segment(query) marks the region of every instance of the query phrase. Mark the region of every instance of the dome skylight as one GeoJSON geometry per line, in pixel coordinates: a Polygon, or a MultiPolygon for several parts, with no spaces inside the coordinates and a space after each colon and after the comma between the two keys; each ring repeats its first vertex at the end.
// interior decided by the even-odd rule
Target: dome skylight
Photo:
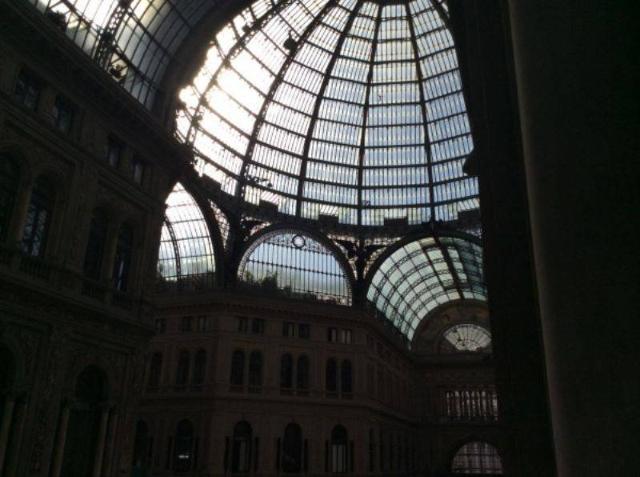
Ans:
{"type": "Polygon", "coordinates": [[[446,4],[425,0],[387,2],[355,0],[256,0],[214,36],[206,60],[191,84],[179,93],[184,106],[177,114],[178,135],[195,149],[199,171],[219,183],[223,191],[249,204],[274,203],[280,213],[310,219],[333,215],[343,224],[369,226],[384,225],[386,219],[406,219],[410,225],[436,220],[450,221],[457,219],[458,212],[478,208],[477,181],[462,172],[463,163],[473,147],[453,39],[447,27],[446,4]]]}

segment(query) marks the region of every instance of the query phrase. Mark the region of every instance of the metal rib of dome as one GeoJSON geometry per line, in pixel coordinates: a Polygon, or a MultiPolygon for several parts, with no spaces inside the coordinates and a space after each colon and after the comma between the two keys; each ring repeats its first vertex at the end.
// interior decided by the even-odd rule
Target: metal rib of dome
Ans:
{"type": "Polygon", "coordinates": [[[477,180],[463,174],[463,163],[473,148],[454,43],[448,27],[446,3],[427,0],[386,1],[358,0],[260,0],[253,3],[214,36],[204,65],[191,83],[179,95],[184,104],[177,116],[178,135],[195,149],[199,172],[220,183],[221,189],[241,202],[276,204],[280,213],[311,219],[335,215],[340,223],[361,226],[383,226],[386,219],[407,219],[409,224],[457,220],[458,212],[478,208],[477,180]]]}

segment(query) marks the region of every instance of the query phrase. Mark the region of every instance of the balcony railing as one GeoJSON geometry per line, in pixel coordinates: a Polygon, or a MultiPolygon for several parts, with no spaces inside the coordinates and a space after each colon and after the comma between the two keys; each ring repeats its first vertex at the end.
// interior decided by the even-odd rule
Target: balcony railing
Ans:
{"type": "Polygon", "coordinates": [[[92,280],[68,269],[40,258],[25,255],[18,249],[4,246],[0,246],[0,271],[18,277],[36,281],[41,285],[48,286],[58,292],[66,293],[70,295],[80,295],[91,300],[111,306],[136,317],[137,319],[150,322],[149,308],[141,298],[136,298],[133,294],[115,290],[104,282],[92,280]]]}

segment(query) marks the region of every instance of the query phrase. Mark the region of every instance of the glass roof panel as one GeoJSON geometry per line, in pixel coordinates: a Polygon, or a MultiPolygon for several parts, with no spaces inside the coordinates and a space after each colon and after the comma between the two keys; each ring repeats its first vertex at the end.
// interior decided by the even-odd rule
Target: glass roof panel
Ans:
{"type": "Polygon", "coordinates": [[[410,242],[396,250],[384,260],[374,274],[367,292],[367,299],[390,321],[411,340],[421,321],[436,307],[450,301],[473,298],[486,301],[486,290],[482,270],[482,249],[474,240],[456,237],[444,236],[424,238],[410,242]],[[475,292],[471,297],[466,291],[472,288],[475,292]]]}
{"type": "MultiPolygon", "coordinates": [[[[212,48],[223,53],[221,61],[207,60],[194,82],[181,92],[186,108],[178,114],[191,122],[188,133],[179,134],[203,160],[222,167],[237,186],[232,194],[255,204],[268,197],[285,213],[315,220],[320,214],[336,216],[341,223],[365,226],[381,226],[388,219],[407,219],[409,224],[423,223],[433,219],[456,221],[458,212],[476,207],[478,192],[475,179],[466,177],[461,167],[473,146],[453,40],[441,14],[430,0],[383,2],[368,0],[293,0],[269,4],[260,21],[252,20],[250,6],[238,16],[239,28],[212,37],[212,48]],[[237,172],[230,170],[226,153],[219,156],[213,147],[203,151],[199,137],[205,135],[235,150],[243,164],[237,172]],[[243,28],[260,27],[248,41],[239,33],[243,28]],[[220,116],[207,114],[208,104],[220,116]],[[217,105],[211,98],[210,90],[216,92],[217,105]],[[259,90],[260,97],[245,103],[259,90]],[[253,59],[240,61],[244,54],[253,59]],[[236,104],[244,105],[253,116],[236,104]]],[[[220,167],[210,169],[220,180],[220,167]]]]}
{"type": "MultiPolygon", "coordinates": [[[[209,229],[202,212],[191,195],[178,183],[166,201],[165,221],[162,230],[158,261],[158,273],[165,282],[178,282],[186,280],[205,279],[212,283],[215,270],[215,257],[209,229]]],[[[227,233],[224,228],[228,229],[228,224],[223,224],[223,236],[227,233]]],[[[217,218],[222,219],[222,212],[216,212],[217,218]]]]}

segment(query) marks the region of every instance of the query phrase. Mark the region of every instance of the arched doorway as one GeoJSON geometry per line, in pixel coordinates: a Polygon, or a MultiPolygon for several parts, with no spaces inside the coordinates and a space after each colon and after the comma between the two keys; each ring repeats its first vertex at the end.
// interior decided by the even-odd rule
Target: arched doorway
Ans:
{"type": "Polygon", "coordinates": [[[136,430],[134,446],[132,469],[132,477],[145,477],[149,475],[151,470],[152,444],[152,439],[150,435],[148,426],[145,421],[139,420],[136,425],[136,430]]]}
{"type": "Polygon", "coordinates": [[[231,470],[233,474],[242,473],[246,473],[250,471],[251,459],[251,451],[252,429],[249,423],[245,421],[241,421],[234,426],[233,438],[231,470]]]}
{"type": "Polygon", "coordinates": [[[108,396],[108,388],[106,374],[96,366],[89,366],[77,377],[75,389],[75,399],[70,413],[65,443],[61,475],[68,477],[85,477],[93,474],[95,464],[98,439],[101,423],[101,406],[106,400],[108,396]]]}
{"type": "Polygon", "coordinates": [[[5,347],[0,344],[0,475],[2,475],[6,460],[7,455],[11,444],[11,435],[15,424],[14,411],[14,406],[15,402],[11,400],[10,395],[15,379],[15,361],[11,352],[5,347]]]}

